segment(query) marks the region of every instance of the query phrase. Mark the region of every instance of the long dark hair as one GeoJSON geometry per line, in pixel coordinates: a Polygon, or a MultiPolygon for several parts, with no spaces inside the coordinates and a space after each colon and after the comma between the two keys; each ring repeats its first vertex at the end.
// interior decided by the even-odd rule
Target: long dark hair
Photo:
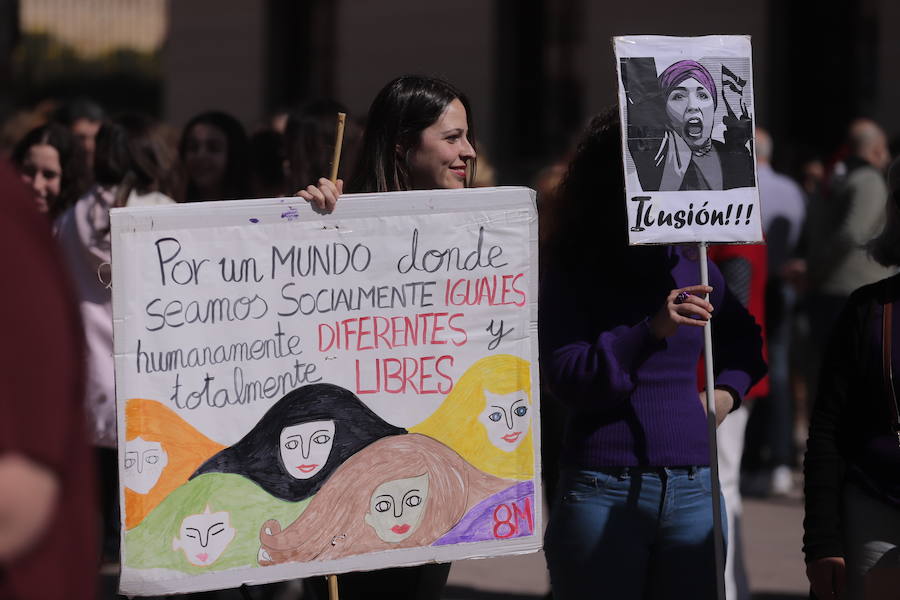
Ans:
{"type": "MultiPolygon", "coordinates": [[[[407,75],[397,78],[390,82],[378,93],[369,110],[361,155],[354,177],[349,186],[349,191],[366,192],[401,191],[411,189],[409,169],[405,157],[419,142],[421,132],[438,120],[451,102],[457,98],[465,107],[469,125],[469,139],[474,140],[473,117],[470,105],[466,96],[446,81],[430,76],[407,75]]],[[[467,172],[467,185],[475,176],[475,163],[474,158],[467,172]]]]}
{"type": "Polygon", "coordinates": [[[95,154],[94,175],[96,183],[106,186],[117,186],[114,207],[124,206],[131,192],[135,191],[142,194],[157,191],[173,197],[176,185],[173,179],[174,155],[159,131],[158,125],[148,117],[134,113],[125,113],[102,125],[98,133],[95,154]]]}
{"type": "Polygon", "coordinates": [[[315,493],[335,469],[352,455],[376,440],[389,435],[405,434],[406,430],[389,424],[373,412],[350,391],[333,384],[319,383],[304,386],[291,391],[271,407],[254,427],[237,443],[219,452],[198,468],[191,478],[210,472],[235,473],[251,479],[272,495],[281,499],[294,502],[304,499],[315,493]],[[334,439],[331,451],[323,468],[309,479],[296,479],[288,473],[281,458],[280,447],[280,434],[284,428],[302,423],[321,420],[333,420],[335,425],[334,439]]]}
{"type": "MultiPolygon", "coordinates": [[[[249,197],[250,187],[249,139],[244,128],[238,120],[229,114],[219,111],[208,111],[193,117],[184,127],[179,144],[179,155],[183,167],[189,133],[196,124],[204,124],[217,128],[225,135],[227,142],[227,155],[225,171],[222,187],[222,200],[240,199],[249,197]]],[[[183,177],[185,189],[183,195],[186,202],[202,200],[199,191],[184,171],[183,177]]]]}
{"type": "MultiPolygon", "coordinates": [[[[572,272],[583,270],[585,264],[592,265],[593,277],[603,277],[613,292],[625,286],[633,290],[644,290],[648,283],[658,287],[657,283],[669,281],[671,264],[664,246],[629,246],[620,121],[617,107],[612,107],[593,117],[582,137],[575,154],[559,187],[557,201],[550,207],[556,214],[549,221],[557,224],[554,231],[548,233],[548,242],[544,250],[544,268],[572,272]]],[[[653,303],[661,302],[660,289],[652,291],[653,303]]]]}
{"type": "Polygon", "coordinates": [[[68,128],[56,123],[49,123],[33,129],[26,134],[13,149],[12,160],[18,169],[22,168],[28,151],[32,146],[45,144],[53,147],[58,152],[61,171],[60,192],[56,199],[49,205],[48,215],[51,219],[65,211],[69,206],[73,205],[86,190],[89,184],[89,177],[82,147],[68,128]]]}

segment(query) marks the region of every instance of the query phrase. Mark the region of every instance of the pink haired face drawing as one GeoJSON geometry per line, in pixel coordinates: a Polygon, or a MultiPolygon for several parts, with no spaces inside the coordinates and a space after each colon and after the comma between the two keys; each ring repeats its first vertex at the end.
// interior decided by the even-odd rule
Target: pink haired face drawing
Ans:
{"type": "Polygon", "coordinates": [[[369,510],[364,519],[367,524],[372,527],[380,539],[389,543],[401,542],[411,535],[417,528],[425,511],[428,499],[428,474],[418,476],[387,481],[378,486],[371,496],[369,510]]]}

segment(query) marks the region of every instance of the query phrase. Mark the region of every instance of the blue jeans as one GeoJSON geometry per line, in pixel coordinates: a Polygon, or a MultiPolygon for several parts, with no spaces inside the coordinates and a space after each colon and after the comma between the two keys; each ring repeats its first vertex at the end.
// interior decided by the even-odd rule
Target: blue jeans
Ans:
{"type": "MultiPolygon", "coordinates": [[[[560,600],[610,599],[615,600],[679,599],[700,600],[716,598],[716,584],[710,473],[709,467],[661,468],[614,468],[599,470],[566,469],[561,473],[558,495],[545,537],[545,548],[554,598],[560,600]]],[[[726,521],[722,502],[723,528],[726,521]]]]}

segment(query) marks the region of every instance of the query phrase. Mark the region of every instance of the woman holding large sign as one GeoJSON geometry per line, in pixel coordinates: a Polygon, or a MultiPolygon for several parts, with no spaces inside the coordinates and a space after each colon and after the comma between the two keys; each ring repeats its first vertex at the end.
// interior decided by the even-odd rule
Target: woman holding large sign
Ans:
{"type": "MultiPolygon", "coordinates": [[[[370,107],[360,160],[348,188],[353,192],[380,192],[422,189],[456,189],[470,186],[475,174],[476,152],[472,142],[471,109],[467,97],[444,80],[422,76],[402,76],[388,83],[378,94],[370,107]]],[[[318,183],[296,193],[320,210],[331,213],[343,189],[343,181],[332,182],[323,177],[318,183]]]]}
{"type": "Polygon", "coordinates": [[[544,374],[552,392],[570,408],[563,454],[561,479],[545,542],[554,595],[559,599],[594,597],[602,588],[604,596],[621,600],[648,598],[715,598],[715,572],[710,472],[704,394],[697,394],[696,369],[703,346],[703,328],[715,313],[716,408],[720,420],[740,403],[742,395],[765,373],[758,326],[729,291],[715,265],[709,265],[711,287],[694,285],[699,278],[698,252],[685,246],[628,246],[619,118],[614,111],[594,118],[563,181],[559,203],[561,228],[553,234],[541,288],[540,325],[544,374]]]}
{"type": "MultiPolygon", "coordinates": [[[[380,192],[422,189],[448,189],[468,187],[475,174],[476,152],[471,140],[471,110],[467,97],[446,81],[426,76],[402,76],[388,83],[378,94],[370,107],[360,158],[353,178],[347,188],[354,192],[380,192]]],[[[341,599],[372,597],[413,598],[420,600],[439,598],[449,572],[449,565],[438,564],[341,576],[341,599]]],[[[318,182],[297,193],[319,211],[331,212],[343,190],[343,181],[333,182],[323,177],[318,182]]],[[[319,597],[326,597],[322,586],[316,590],[319,597]]]]}

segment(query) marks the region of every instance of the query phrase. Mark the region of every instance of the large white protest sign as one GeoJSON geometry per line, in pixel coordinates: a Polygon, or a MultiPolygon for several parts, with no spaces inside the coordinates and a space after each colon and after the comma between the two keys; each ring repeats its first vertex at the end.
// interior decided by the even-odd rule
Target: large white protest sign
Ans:
{"type": "Polygon", "coordinates": [[[114,210],[112,218],[115,355],[123,525],[121,591],[130,595],[180,593],[324,574],[533,551],[540,547],[542,511],[539,469],[539,396],[537,350],[537,224],[533,192],[522,187],[345,196],[331,216],[316,215],[304,202],[289,198],[114,210]]]}
{"type": "Polygon", "coordinates": [[[657,36],[622,36],[614,39],[619,81],[619,97],[630,244],[703,242],[762,242],[762,232],[752,144],[754,127],[752,68],[750,37],[743,36],[711,36],[688,38],[657,36]]]}

